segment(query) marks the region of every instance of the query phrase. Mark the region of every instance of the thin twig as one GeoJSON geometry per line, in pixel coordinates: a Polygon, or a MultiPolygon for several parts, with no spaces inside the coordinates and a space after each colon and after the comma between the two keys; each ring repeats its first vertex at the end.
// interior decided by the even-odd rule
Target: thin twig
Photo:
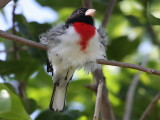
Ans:
{"type": "MultiPolygon", "coordinates": [[[[10,53],[14,52],[13,48],[11,48],[4,50],[0,50],[0,53],[4,53],[2,52],[6,53],[10,53]]],[[[25,46],[23,46],[18,49],[20,50],[27,50],[27,47],[25,46]]]]}
{"type": "Polygon", "coordinates": [[[84,7],[87,8],[92,8],[92,0],[82,0],[83,4],[84,7]]]}
{"type": "Polygon", "coordinates": [[[152,74],[160,76],[160,71],[149,68],[144,67],[139,65],[127,63],[120,62],[107,60],[102,59],[98,59],[97,62],[99,64],[109,65],[122,67],[125,68],[129,68],[141,71],[152,74]]]}
{"type": "MultiPolygon", "coordinates": [[[[14,1],[12,13],[12,32],[15,36],[17,32],[16,31],[15,17],[16,13],[15,15],[16,6],[17,6],[15,1],[14,1]]],[[[19,51],[19,49],[16,42],[13,41],[12,44],[13,42],[14,56],[14,57],[16,60],[20,58],[19,51]]]]}
{"type": "Polygon", "coordinates": [[[103,105],[102,105],[100,110],[101,114],[101,119],[104,120],[115,120],[115,119],[111,105],[108,98],[108,90],[106,86],[106,82],[107,78],[105,78],[101,69],[97,69],[93,72],[92,72],[94,80],[93,88],[94,86],[96,89],[97,90],[98,85],[100,81],[99,81],[100,79],[103,83],[102,99],[102,101],[101,101],[103,105]]]}
{"type": "Polygon", "coordinates": [[[157,34],[151,25],[150,24],[147,26],[148,32],[149,36],[150,35],[152,43],[156,45],[157,47],[158,45],[158,47],[159,51],[158,49],[159,53],[159,59],[160,57],[160,43],[158,39],[157,34]]]}
{"type": "Polygon", "coordinates": [[[146,109],[142,115],[140,119],[141,120],[146,120],[147,117],[151,112],[156,105],[160,99],[160,91],[151,102],[146,109]]]}
{"type": "Polygon", "coordinates": [[[103,82],[101,81],[99,81],[97,93],[96,101],[94,115],[93,120],[98,120],[100,111],[101,104],[102,96],[103,86],[103,82]]]}
{"type": "Polygon", "coordinates": [[[26,84],[24,80],[21,80],[17,83],[19,83],[18,86],[18,92],[20,96],[24,99],[27,99],[26,92],[26,84]]]}
{"type": "Polygon", "coordinates": [[[126,103],[125,108],[124,116],[123,120],[130,120],[132,107],[133,106],[133,102],[135,90],[139,80],[140,74],[140,72],[138,72],[134,77],[131,84],[127,93],[126,99],[126,103]]]}
{"type": "Polygon", "coordinates": [[[15,1],[13,5],[12,16],[12,32],[15,36],[16,35],[16,31],[15,26],[16,28],[15,19],[15,14],[16,6],[17,6],[15,1]]]}
{"type": "MultiPolygon", "coordinates": [[[[104,77],[102,70],[96,70],[93,72],[94,80],[94,81],[98,81],[98,79],[104,80],[102,82],[104,83],[103,88],[102,98],[102,102],[103,106],[101,108],[101,119],[104,120],[115,120],[115,118],[110,102],[108,98],[108,90],[106,84],[107,78],[104,77]]],[[[114,8],[115,0],[110,0],[109,2],[109,6],[106,10],[105,17],[104,15],[104,20],[102,22],[101,26],[98,28],[101,29],[102,27],[102,31],[104,27],[105,28],[111,15],[113,8],[114,8]]],[[[97,84],[96,82],[95,84],[97,84]]]]}
{"type": "Polygon", "coordinates": [[[91,90],[96,92],[97,90],[97,86],[93,84],[88,84],[83,87],[85,87],[91,90]]]}
{"type": "Polygon", "coordinates": [[[11,47],[10,49],[4,50],[0,50],[0,54],[1,53],[5,52],[3,53],[9,53],[13,52],[13,49],[11,47]]]}
{"type": "MultiPolygon", "coordinates": [[[[141,71],[152,74],[160,76],[160,71],[153,69],[144,67],[139,65],[127,63],[113,61],[109,60],[101,59],[97,59],[97,63],[100,64],[115,66],[117,66],[125,68],[129,68],[141,71]]],[[[34,48],[43,49],[41,50],[46,50],[49,48],[46,45],[39,43],[36,42],[31,40],[27,39],[14,35],[7,33],[1,30],[0,31],[0,37],[8,39],[19,43],[34,47],[34,48]]]]}
{"type": "MultiPolygon", "coordinates": [[[[123,120],[130,120],[131,116],[131,114],[133,103],[135,93],[137,85],[138,85],[140,74],[141,76],[141,72],[138,72],[133,78],[133,79],[128,89],[128,91],[126,97],[126,101],[125,110],[123,118],[123,120]]],[[[148,60],[148,56],[146,56],[143,61],[141,65],[145,66],[146,65],[148,60]]]]}
{"type": "Polygon", "coordinates": [[[151,40],[153,44],[158,45],[156,46],[160,47],[160,42],[158,40],[157,35],[155,31],[151,25],[148,25],[147,27],[149,35],[151,36],[151,40]]]}
{"type": "Polygon", "coordinates": [[[98,4],[96,3],[103,5],[103,6],[108,4],[108,1],[103,1],[105,0],[101,1],[103,0],[94,0],[94,3],[98,4]]]}
{"type": "Polygon", "coordinates": [[[112,13],[114,6],[116,2],[116,0],[110,0],[107,6],[107,7],[104,18],[102,22],[101,27],[105,28],[108,23],[110,17],[112,13]]]}
{"type": "MultiPolygon", "coordinates": [[[[12,34],[17,35],[16,26],[16,22],[15,18],[16,14],[15,12],[17,5],[17,1],[14,1],[12,13],[12,34]]],[[[26,99],[26,95],[25,93],[26,89],[25,91],[26,87],[25,88],[26,85],[24,80],[19,80],[18,83],[19,83],[18,88],[19,95],[24,99],[26,99]]],[[[19,48],[16,42],[14,41],[12,41],[13,45],[13,53],[15,60],[19,60],[20,59],[19,48]]]]}
{"type": "Polygon", "coordinates": [[[0,36],[3,38],[11,40],[16,42],[30,46],[36,48],[44,50],[47,50],[48,49],[46,45],[39,43],[36,42],[31,40],[20,37],[12,34],[7,33],[1,30],[0,31],[0,36]]]}

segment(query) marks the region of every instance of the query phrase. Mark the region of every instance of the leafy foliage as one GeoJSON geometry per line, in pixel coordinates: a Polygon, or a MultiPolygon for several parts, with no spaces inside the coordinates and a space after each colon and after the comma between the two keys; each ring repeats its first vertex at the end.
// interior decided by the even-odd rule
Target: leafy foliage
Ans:
{"type": "Polygon", "coordinates": [[[0,104],[1,102],[0,107],[0,114],[1,118],[8,120],[17,120],[17,119],[19,120],[30,119],[30,118],[26,111],[25,110],[23,105],[19,97],[3,84],[0,84],[0,104]]]}
{"type": "Polygon", "coordinates": [[[128,39],[125,35],[124,37],[120,37],[112,40],[112,45],[109,45],[107,49],[108,49],[107,53],[108,57],[108,59],[112,59],[119,60],[123,59],[124,57],[136,51],[136,50],[138,46],[139,42],[138,40],[133,40],[135,41],[128,40],[128,39]]]}

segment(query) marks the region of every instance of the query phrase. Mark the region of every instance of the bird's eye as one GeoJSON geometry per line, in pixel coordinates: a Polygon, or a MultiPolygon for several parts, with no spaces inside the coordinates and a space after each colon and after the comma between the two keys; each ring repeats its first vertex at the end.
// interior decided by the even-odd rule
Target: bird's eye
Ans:
{"type": "Polygon", "coordinates": [[[77,13],[78,14],[82,13],[82,11],[80,10],[78,10],[77,13]]]}

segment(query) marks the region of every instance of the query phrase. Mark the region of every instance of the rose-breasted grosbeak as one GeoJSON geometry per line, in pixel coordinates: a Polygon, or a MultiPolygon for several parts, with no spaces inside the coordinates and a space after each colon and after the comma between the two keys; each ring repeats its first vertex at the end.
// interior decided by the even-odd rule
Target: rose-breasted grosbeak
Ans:
{"type": "Polygon", "coordinates": [[[76,69],[79,68],[84,67],[84,68],[87,72],[95,70],[97,68],[101,67],[101,65],[96,64],[96,59],[104,59],[106,55],[105,54],[105,42],[107,38],[106,38],[105,34],[102,29],[98,30],[94,27],[93,15],[94,15],[96,10],[94,9],[80,8],[76,10],[75,10],[66,21],[64,25],[60,24],[52,28],[48,31],[40,36],[41,43],[48,45],[49,49],[48,50],[48,57],[47,72],[52,72],[54,84],[54,88],[50,104],[50,109],[56,111],[63,111],[65,104],[65,99],[68,85],[76,69]]]}

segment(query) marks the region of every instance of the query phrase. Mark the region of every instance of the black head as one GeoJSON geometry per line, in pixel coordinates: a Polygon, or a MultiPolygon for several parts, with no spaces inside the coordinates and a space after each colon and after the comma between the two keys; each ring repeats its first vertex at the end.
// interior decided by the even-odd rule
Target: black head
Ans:
{"type": "Polygon", "coordinates": [[[69,24],[73,24],[75,22],[82,22],[92,25],[94,25],[93,15],[95,12],[95,10],[94,9],[80,8],[74,11],[73,12],[66,21],[65,25],[69,26],[69,24]],[[86,16],[86,10],[88,13],[88,10],[92,10],[89,12],[92,14],[87,14],[86,16]]]}

